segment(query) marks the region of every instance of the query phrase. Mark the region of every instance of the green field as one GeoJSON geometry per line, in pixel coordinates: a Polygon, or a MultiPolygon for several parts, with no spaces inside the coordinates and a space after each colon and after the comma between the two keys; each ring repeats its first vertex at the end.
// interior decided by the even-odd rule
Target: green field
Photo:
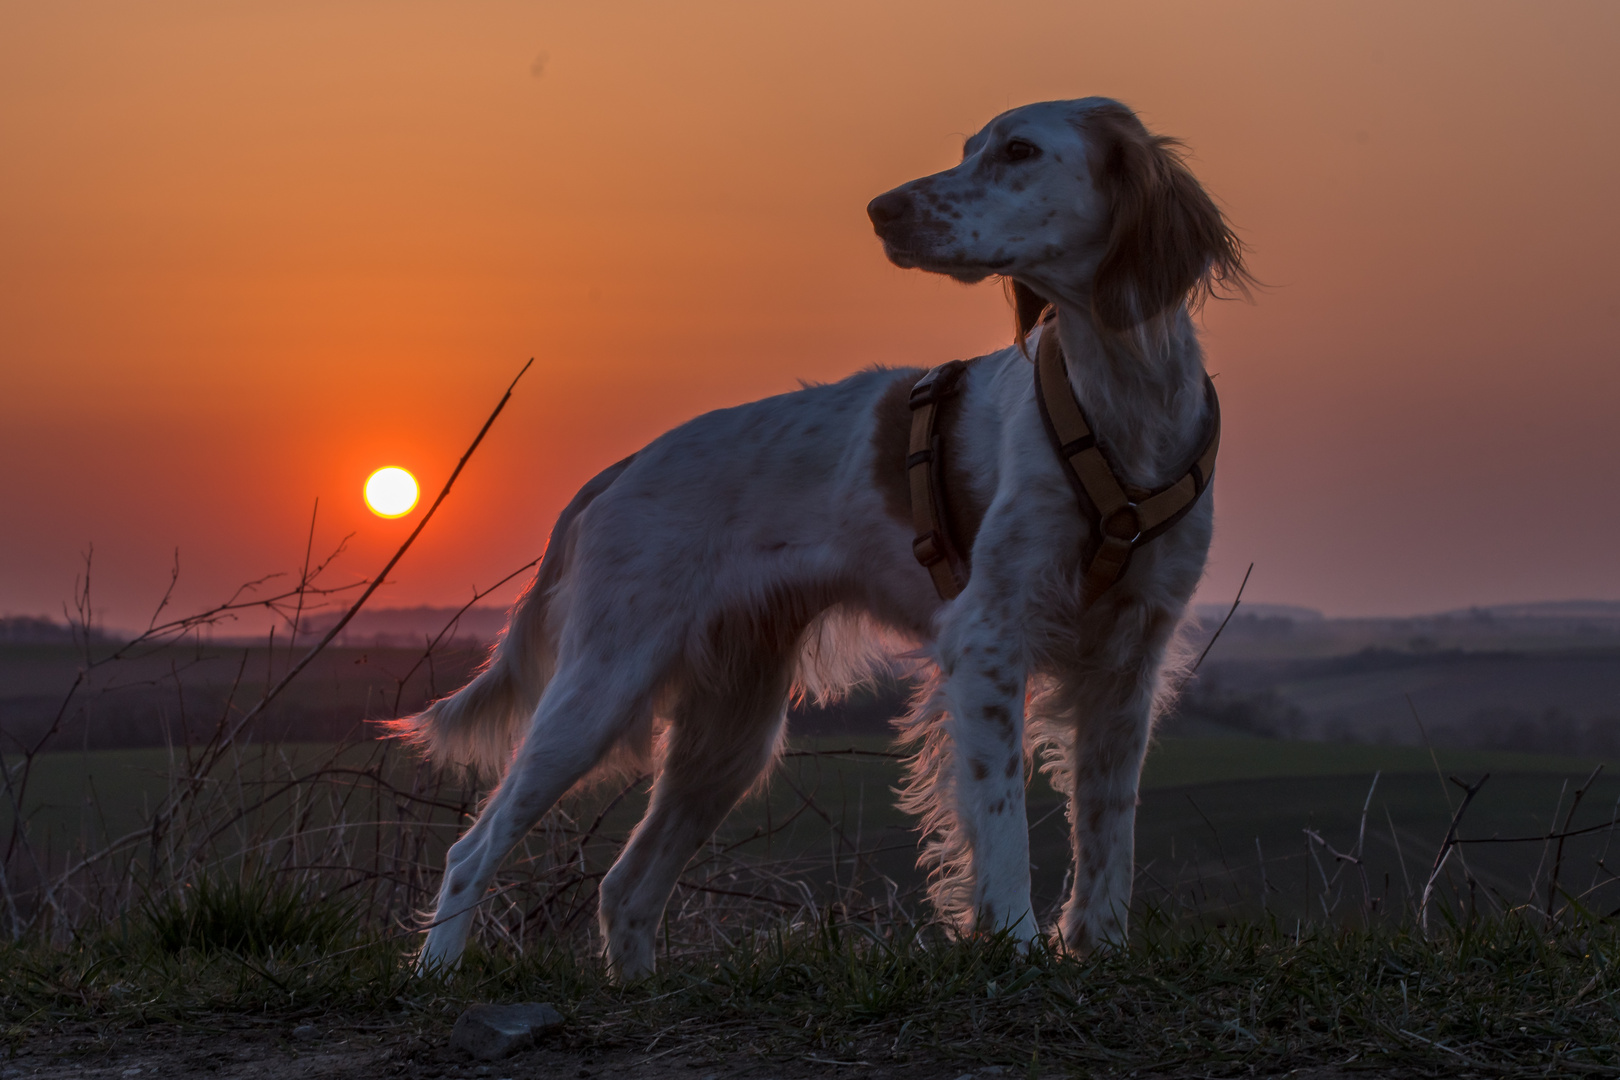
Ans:
{"type": "MultiPolygon", "coordinates": [[[[1429,871],[1460,792],[1440,779],[1428,751],[1405,748],[1302,743],[1246,738],[1164,738],[1152,748],[1145,772],[1138,827],[1139,892],[1182,910],[1217,913],[1341,916],[1363,905],[1363,869],[1367,895],[1392,908],[1405,907],[1429,871]],[[1364,868],[1345,865],[1335,888],[1323,889],[1337,868],[1330,853],[1308,851],[1307,828],[1342,853],[1354,850],[1373,774],[1381,774],[1366,816],[1364,868]]],[[[919,885],[911,820],[893,806],[900,770],[883,739],[848,737],[801,741],[785,760],[764,796],[751,798],[725,823],[719,838],[750,858],[776,861],[827,889],[880,873],[913,890],[919,885]]],[[[138,829],[184,763],[161,748],[43,755],[37,762],[27,801],[31,836],[51,852],[66,853],[138,829]]],[[[1441,749],[1437,754],[1440,771],[1471,781],[1492,774],[1463,822],[1464,839],[1540,835],[1597,763],[1574,758],[1441,749]]],[[[219,770],[223,806],[248,806],[265,792],[278,792],[332,756],[328,745],[288,745],[248,749],[231,770],[219,770]]],[[[1060,798],[1039,778],[1028,794],[1037,903],[1048,908],[1057,901],[1068,862],[1067,829],[1060,798]]],[[[1470,845],[1463,854],[1478,890],[1514,904],[1527,900],[1544,844],[1470,845]]],[[[604,866],[645,807],[645,789],[636,789],[607,812],[587,857],[604,866]]],[[[1591,888],[1606,839],[1601,834],[1568,842],[1563,881],[1577,892],[1591,888]]],[[[1620,802],[1620,777],[1599,779],[1583,802],[1576,826],[1607,822],[1620,802]]],[[[406,786],[426,776],[412,756],[390,748],[380,760],[379,775],[406,786]]],[[[574,801],[575,818],[593,818],[619,789],[605,786],[574,801]]],[[[341,754],[336,763],[359,768],[379,749],[365,743],[341,754]]],[[[437,815],[446,842],[458,828],[457,814],[437,815]]],[[[1593,902],[1620,903],[1601,887],[1593,902]]],[[[0,829],[10,832],[10,813],[0,808],[0,829]]],[[[1454,863],[1456,888],[1465,889],[1460,863],[1454,863]]]]}
{"type": "MultiPolygon", "coordinates": [[[[1137,833],[1138,890],[1195,911],[1261,914],[1261,861],[1265,861],[1265,910],[1281,916],[1342,916],[1364,902],[1360,871],[1347,863],[1336,888],[1325,892],[1315,862],[1307,850],[1306,828],[1343,853],[1351,853],[1361,830],[1362,807],[1368,805],[1364,844],[1367,897],[1399,910],[1422,888],[1462,792],[1441,779],[1427,750],[1246,739],[1166,739],[1154,745],[1145,770],[1137,833]],[[1376,772],[1380,778],[1369,805],[1366,797],[1376,772]]],[[[1471,782],[1492,774],[1468,811],[1459,834],[1466,839],[1545,834],[1560,800],[1564,808],[1598,763],[1555,756],[1443,750],[1435,754],[1442,773],[1471,782]]],[[[906,818],[894,809],[887,793],[899,774],[889,762],[856,761],[834,765],[822,759],[807,759],[797,767],[835,819],[899,849],[880,863],[886,873],[907,878],[906,818]]],[[[1070,856],[1062,801],[1042,780],[1028,794],[1037,905],[1056,903],[1070,856]]],[[[1544,846],[1539,843],[1469,845],[1462,852],[1486,906],[1490,892],[1504,905],[1524,902],[1544,846]]],[[[1579,891],[1593,886],[1606,838],[1601,834],[1566,843],[1564,883],[1579,891]]],[[[1575,826],[1609,822],[1620,800],[1620,777],[1602,777],[1587,791],[1575,826]]],[[[792,798],[777,785],[772,794],[773,810],[786,811],[792,798]]],[[[746,828],[759,811],[736,813],[729,829],[746,828]]],[[[1620,892],[1600,888],[1593,901],[1618,905],[1620,892]]],[[[1317,848],[1329,880],[1336,870],[1332,856],[1317,848]]],[[[824,747],[859,745],[857,740],[823,740],[824,747]]],[[[1459,863],[1454,882],[1466,891],[1459,863]]]]}

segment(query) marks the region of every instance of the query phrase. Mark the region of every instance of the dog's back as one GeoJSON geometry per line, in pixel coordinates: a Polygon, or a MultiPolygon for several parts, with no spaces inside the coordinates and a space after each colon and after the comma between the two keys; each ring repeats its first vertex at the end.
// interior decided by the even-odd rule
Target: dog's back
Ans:
{"type": "MultiPolygon", "coordinates": [[[[587,481],[559,516],[537,575],[513,608],[507,626],[479,675],[462,689],[391,727],[438,761],[473,766],[487,774],[503,772],[521,728],[535,709],[557,662],[558,642],[597,635],[604,649],[655,668],[683,667],[689,677],[723,678],[727,635],[718,628],[744,621],[804,626],[845,599],[896,611],[908,605],[870,594],[863,569],[894,545],[897,522],[872,474],[885,471],[904,484],[903,452],[891,462],[873,460],[895,446],[895,431],[875,432],[873,425],[905,424],[880,406],[896,387],[908,390],[918,371],[871,369],[842,380],[700,415],[587,481]],[[601,619],[601,612],[634,612],[633,624],[601,619]]],[[[810,644],[811,656],[795,680],[818,697],[831,697],[870,671],[870,657],[842,665],[832,654],[833,637],[848,637],[830,623],[810,644]]]]}

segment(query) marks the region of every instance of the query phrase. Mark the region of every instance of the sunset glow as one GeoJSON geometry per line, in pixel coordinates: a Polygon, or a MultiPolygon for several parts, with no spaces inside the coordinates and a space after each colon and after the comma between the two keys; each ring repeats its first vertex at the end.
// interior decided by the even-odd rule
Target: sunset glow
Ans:
{"type": "Polygon", "coordinates": [[[419,495],[418,483],[406,469],[391,466],[378,469],[369,476],[364,487],[364,496],[367,506],[375,515],[385,518],[396,518],[408,514],[416,505],[419,495]]]}
{"type": "Polygon", "coordinates": [[[1207,600],[1228,603],[1252,561],[1245,601],[1297,603],[1343,614],[1406,613],[1571,597],[1620,598],[1620,259],[1620,6],[1598,0],[1190,4],[973,3],[590,5],[518,0],[485,3],[214,4],[183,0],[125,4],[9,4],[0,43],[0,550],[0,612],[58,613],[94,545],[99,610],[111,625],[145,624],[179,547],[185,568],[173,603],[202,604],[303,557],[317,499],[316,546],[354,534],[340,567],[363,576],[390,556],[397,541],[353,494],[384,456],[448,473],[526,357],[537,361],[385,596],[389,605],[443,604],[528,562],[582,482],[692,416],[880,365],[928,366],[1006,346],[1013,324],[998,281],[971,286],[890,265],[864,211],[873,196],[959,161],[964,138],[1010,105],[1097,93],[1123,99],[1156,131],[1185,140],[1193,170],[1249,246],[1255,302],[1209,303],[1200,321],[1225,420],[1207,600]]]}

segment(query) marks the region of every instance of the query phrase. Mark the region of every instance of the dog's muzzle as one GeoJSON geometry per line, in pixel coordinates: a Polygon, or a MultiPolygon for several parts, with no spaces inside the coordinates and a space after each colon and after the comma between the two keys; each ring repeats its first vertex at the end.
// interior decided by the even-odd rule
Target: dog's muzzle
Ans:
{"type": "Polygon", "coordinates": [[[899,265],[908,267],[916,265],[916,255],[925,254],[933,248],[938,237],[931,234],[944,231],[944,223],[919,207],[912,193],[902,188],[893,190],[877,197],[868,204],[867,211],[876,233],[885,245],[887,256],[899,265]]]}
{"type": "Polygon", "coordinates": [[[897,189],[876,197],[868,204],[867,212],[876,232],[882,238],[888,241],[893,233],[904,230],[906,222],[913,216],[914,200],[910,193],[897,189]]]}

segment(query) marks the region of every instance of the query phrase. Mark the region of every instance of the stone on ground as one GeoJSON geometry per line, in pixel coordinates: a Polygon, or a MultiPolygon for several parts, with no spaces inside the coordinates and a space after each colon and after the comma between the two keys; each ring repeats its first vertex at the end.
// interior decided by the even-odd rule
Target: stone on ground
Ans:
{"type": "Polygon", "coordinates": [[[452,1048],[463,1051],[480,1060],[497,1060],[532,1045],[536,1037],[560,1026],[563,1022],[562,1016],[552,1005],[532,1002],[508,1005],[484,1004],[472,1006],[462,1013],[455,1024],[450,1041],[452,1048]]]}

